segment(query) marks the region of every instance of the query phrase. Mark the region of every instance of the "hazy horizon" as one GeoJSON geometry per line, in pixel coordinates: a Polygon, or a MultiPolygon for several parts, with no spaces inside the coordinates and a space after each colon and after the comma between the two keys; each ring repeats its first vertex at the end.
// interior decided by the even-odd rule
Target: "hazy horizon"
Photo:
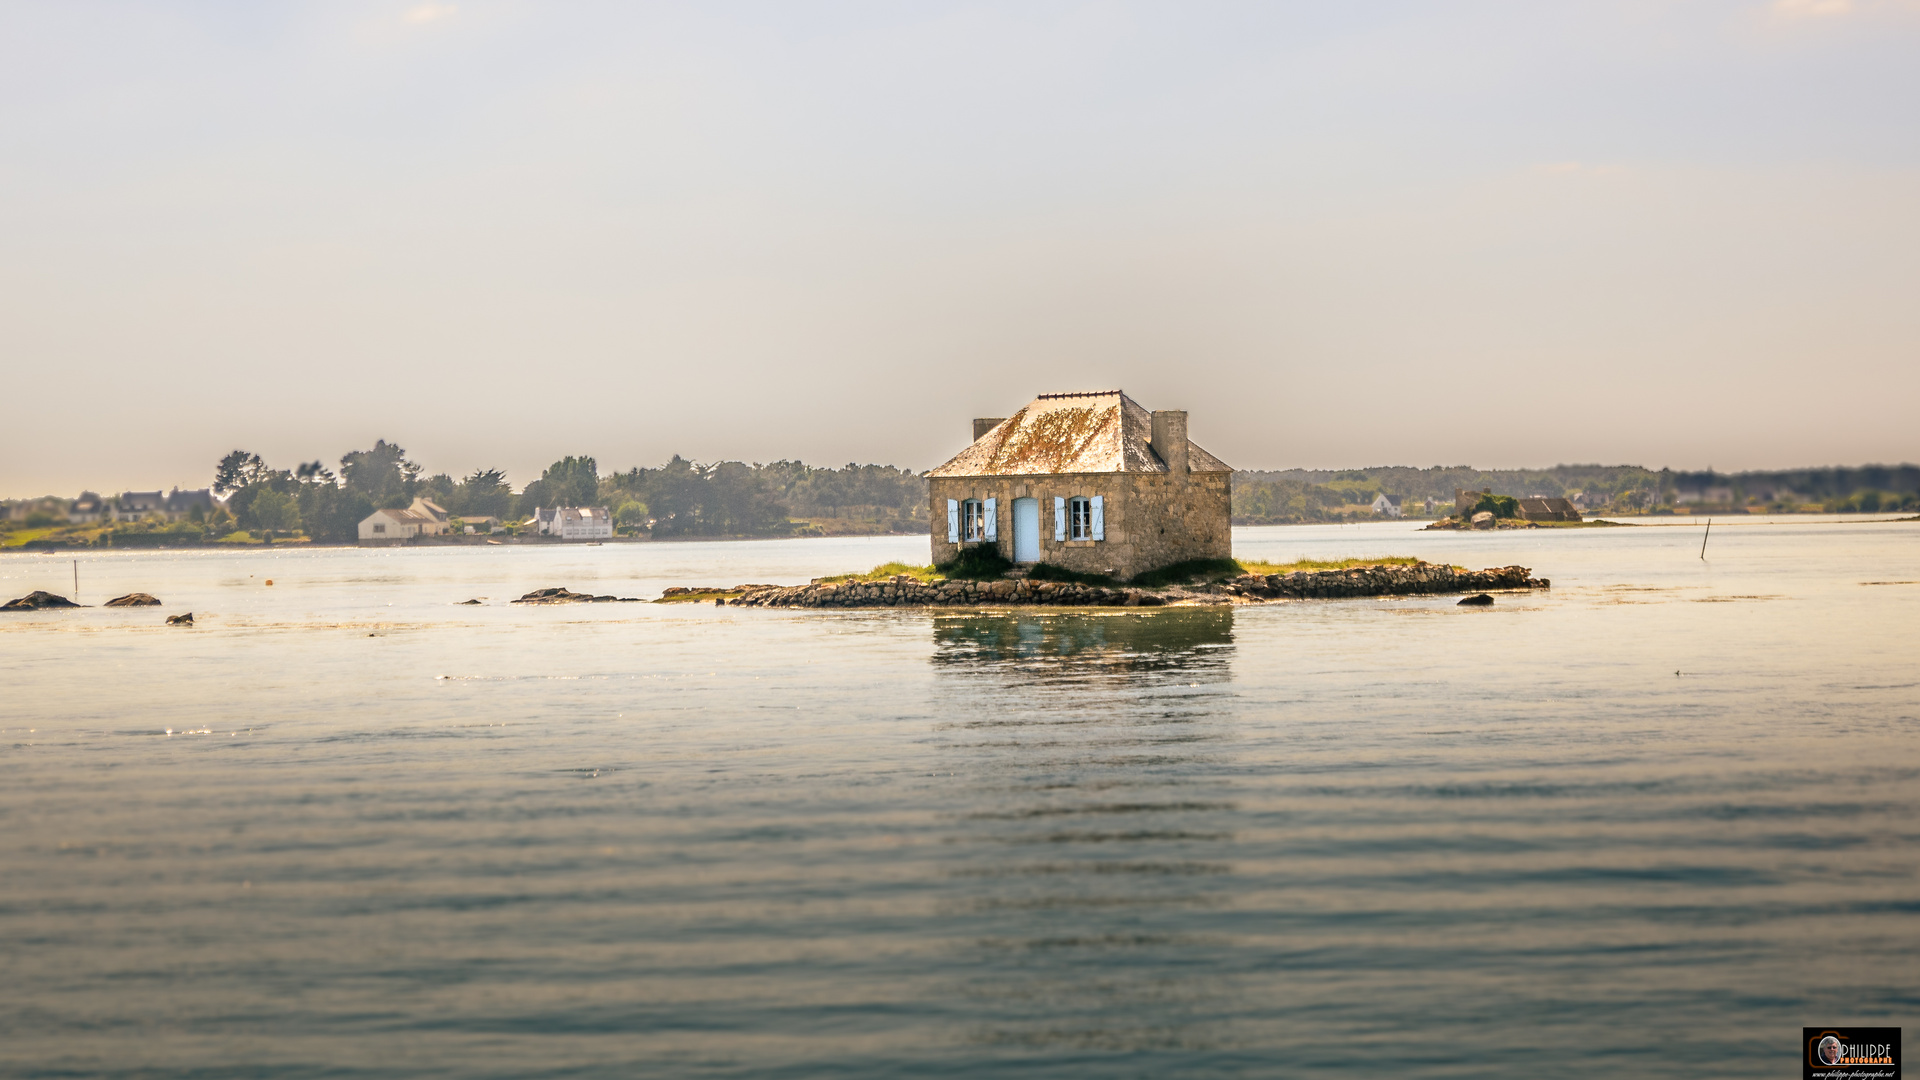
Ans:
{"type": "MultiPolygon", "coordinates": [[[[1235,471],[1252,473],[1374,471],[1399,468],[1423,470],[1470,469],[1481,472],[1549,472],[1556,469],[1581,468],[1623,468],[1644,467],[1655,472],[1672,467],[1633,462],[1558,462],[1547,465],[1485,465],[1466,463],[1413,465],[1392,463],[1319,465],[1255,466],[1235,466],[1235,471]]],[[[214,470],[210,465],[202,477],[175,483],[145,484],[108,483],[84,485],[69,491],[0,492],[0,501],[55,497],[73,497],[83,490],[110,497],[129,491],[169,490],[176,487],[187,491],[211,487],[214,470]]],[[[1797,469],[1844,469],[1913,467],[1913,462],[1859,462],[1855,463],[1823,463],[1772,470],[1729,470],[1713,467],[1714,472],[1727,475],[1749,472],[1793,471],[1797,469]]],[[[821,468],[839,468],[847,464],[892,466],[920,473],[939,464],[911,466],[884,460],[834,463],[804,460],[803,464],[821,468]]],[[[602,477],[634,468],[659,468],[665,461],[618,463],[596,461],[602,477]]],[[[509,473],[508,482],[513,491],[519,493],[528,483],[540,479],[544,467],[534,467],[518,477],[509,473]]],[[[445,473],[457,480],[473,472],[475,467],[425,468],[422,477],[445,473]]],[[[330,471],[339,472],[338,454],[331,459],[322,454],[319,458],[330,471]]],[[[269,460],[268,465],[288,469],[305,462],[269,460]]],[[[790,457],[748,462],[757,466],[781,460],[798,460],[790,457]]],[[[717,457],[696,463],[711,464],[723,460],[741,460],[717,457]]],[[[1699,469],[1672,469],[1676,472],[1707,472],[1705,465],[1699,469]]]]}
{"type": "Polygon", "coordinates": [[[430,472],[503,468],[518,489],[561,455],[592,454],[606,470],[687,458],[934,466],[964,446],[972,416],[1006,415],[1040,392],[1123,388],[1149,408],[1188,409],[1195,440],[1241,470],[1464,462],[1490,469],[1587,462],[1728,471],[1915,461],[1909,404],[1920,398],[1919,2],[1896,0],[1511,5],[761,4],[639,7],[456,2],[0,8],[0,336],[9,419],[0,435],[0,495],[206,486],[219,456],[242,447],[281,467],[396,441],[430,472]]]}

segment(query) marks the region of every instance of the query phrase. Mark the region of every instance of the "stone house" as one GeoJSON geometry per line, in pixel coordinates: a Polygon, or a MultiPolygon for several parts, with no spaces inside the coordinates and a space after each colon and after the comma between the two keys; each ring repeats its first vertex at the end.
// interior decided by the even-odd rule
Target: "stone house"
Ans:
{"type": "Polygon", "coordinates": [[[417,496],[408,508],[376,510],[358,524],[358,539],[363,542],[380,542],[410,540],[424,536],[446,535],[450,530],[450,518],[448,512],[431,501],[417,496]]]}
{"type": "Polygon", "coordinates": [[[68,505],[66,516],[70,524],[95,524],[113,512],[106,499],[91,491],[83,491],[79,497],[68,505]]]}
{"type": "Polygon", "coordinates": [[[1464,519],[1468,517],[1472,510],[1480,501],[1482,495],[1492,495],[1491,487],[1478,490],[1455,488],[1455,507],[1454,516],[1464,519]]]}
{"type": "Polygon", "coordinates": [[[210,489],[186,490],[175,488],[168,494],[166,510],[171,520],[179,520],[192,517],[196,508],[203,517],[210,515],[217,505],[210,489]]]}
{"type": "Polygon", "coordinates": [[[152,515],[166,516],[166,493],[157,490],[150,492],[125,491],[113,500],[112,516],[115,521],[140,521],[152,515]]]}
{"type": "Polygon", "coordinates": [[[1074,571],[1127,579],[1150,570],[1189,560],[1231,558],[1231,467],[1188,440],[1186,411],[1148,411],[1119,390],[1095,393],[1041,395],[1010,418],[975,419],[971,446],[929,473],[931,559],[936,565],[953,560],[967,546],[994,545],[1005,558],[1020,565],[1043,562],[1074,571]]]}

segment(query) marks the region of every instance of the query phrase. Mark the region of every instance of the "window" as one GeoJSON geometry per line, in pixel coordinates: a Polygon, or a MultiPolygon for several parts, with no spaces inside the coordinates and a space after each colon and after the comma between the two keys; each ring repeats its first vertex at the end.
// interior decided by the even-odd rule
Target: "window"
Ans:
{"type": "Polygon", "coordinates": [[[372,530],[375,533],[384,533],[386,530],[386,525],[383,523],[377,523],[373,525],[372,530]]]}
{"type": "Polygon", "coordinates": [[[1069,519],[1068,537],[1072,540],[1089,540],[1094,538],[1092,505],[1091,500],[1085,497],[1074,497],[1068,501],[1069,519]]]}
{"type": "Polygon", "coordinates": [[[984,540],[986,536],[986,516],[984,504],[979,500],[965,500],[962,504],[962,536],[965,541],[974,542],[984,540]]]}

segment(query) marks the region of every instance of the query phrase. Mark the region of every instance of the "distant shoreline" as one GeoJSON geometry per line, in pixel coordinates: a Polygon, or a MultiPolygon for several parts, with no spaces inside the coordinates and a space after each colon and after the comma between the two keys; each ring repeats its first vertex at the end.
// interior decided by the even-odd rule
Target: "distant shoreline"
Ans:
{"type": "Polygon", "coordinates": [[[123,553],[147,551],[245,551],[343,549],[385,550],[424,548],[486,547],[491,546],[578,548],[609,545],[641,545],[695,543],[720,543],[869,538],[923,538],[929,534],[919,533],[856,533],[798,536],[748,536],[616,537],[590,541],[557,539],[542,537],[484,536],[448,536],[373,543],[351,542],[318,542],[303,538],[266,542],[229,543],[217,541],[193,543],[107,545],[31,543],[0,548],[0,554],[123,553]]]}
{"type": "MultiPolygon", "coordinates": [[[[874,538],[923,538],[928,534],[917,533],[855,533],[803,536],[747,536],[617,537],[595,541],[576,541],[531,537],[448,536],[376,543],[316,542],[304,539],[239,544],[218,542],[114,546],[30,544],[0,548],[0,555],[33,555],[159,551],[264,551],[268,550],[453,548],[460,547],[587,547],[591,546],[755,542],[874,538]]],[[[1920,523],[1920,516],[1888,516],[1857,514],[1803,514],[1753,515],[1738,513],[1725,516],[1711,515],[1686,516],[1648,515],[1629,522],[1606,518],[1604,523],[1648,527],[1704,528],[1710,518],[1719,527],[1751,525],[1920,523]]],[[[1281,529],[1393,524],[1415,525],[1431,519],[1410,518],[1364,521],[1237,525],[1233,528],[1281,529]]],[[[1468,536],[1477,532],[1508,533],[1519,530],[1460,530],[1443,530],[1468,536]]],[[[1526,531],[1533,532],[1576,531],[1561,527],[1526,531]]],[[[1584,524],[1601,523],[1597,517],[1584,524]]]]}

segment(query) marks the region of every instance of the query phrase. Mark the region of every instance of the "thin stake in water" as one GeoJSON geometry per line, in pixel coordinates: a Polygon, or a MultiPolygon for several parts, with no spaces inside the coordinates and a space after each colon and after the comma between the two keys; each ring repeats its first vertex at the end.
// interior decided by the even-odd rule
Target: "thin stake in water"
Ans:
{"type": "Polygon", "coordinates": [[[74,599],[76,603],[79,601],[79,595],[77,569],[77,557],[73,562],[74,588],[74,599]]]}
{"type": "Polygon", "coordinates": [[[1711,525],[1711,517],[1707,522],[1706,531],[1703,535],[1703,542],[1699,558],[1704,562],[1704,553],[1706,549],[1707,540],[1710,535],[1711,525]]]}

